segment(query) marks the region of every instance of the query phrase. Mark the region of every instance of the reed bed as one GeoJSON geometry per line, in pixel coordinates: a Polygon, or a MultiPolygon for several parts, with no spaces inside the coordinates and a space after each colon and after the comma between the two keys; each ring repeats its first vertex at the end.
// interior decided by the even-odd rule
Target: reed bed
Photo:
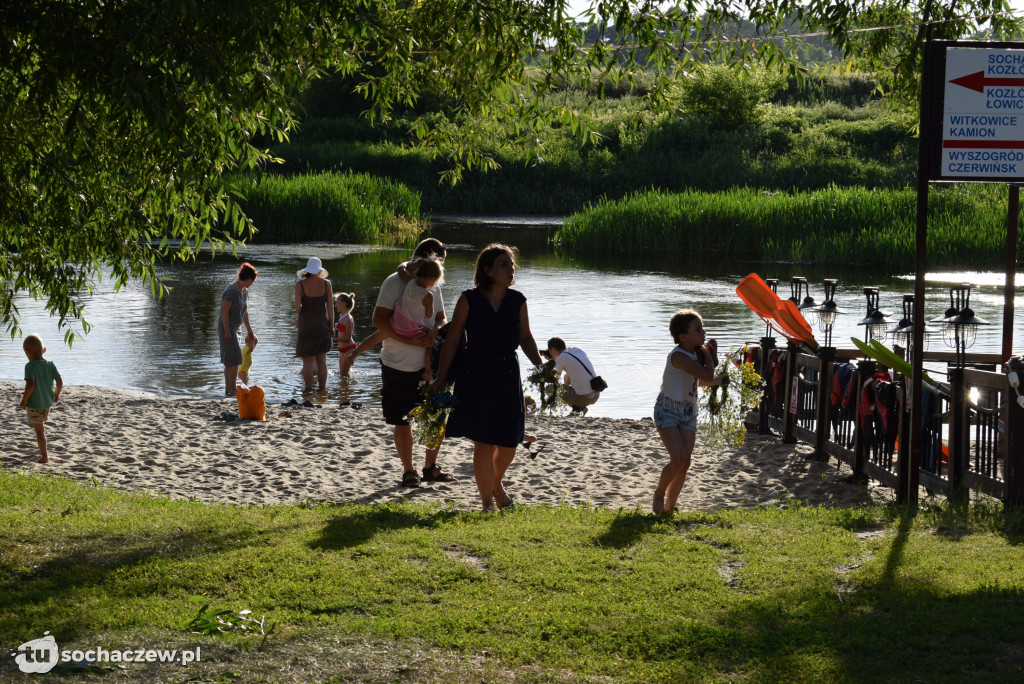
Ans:
{"type": "Polygon", "coordinates": [[[420,217],[420,194],[393,180],[359,173],[322,172],[287,176],[267,175],[251,178],[240,182],[244,198],[242,206],[258,230],[253,241],[332,240],[367,243],[381,242],[389,244],[403,243],[415,238],[422,228],[420,217]]]}
{"type": "MultiPolygon", "coordinates": [[[[722,254],[734,259],[762,259],[767,262],[807,262],[868,264],[905,267],[915,260],[916,191],[911,189],[868,189],[857,187],[798,193],[768,192],[745,187],[716,193],[693,191],[671,193],[655,190],[636,193],[618,201],[602,201],[571,216],[554,238],[564,248],[579,251],[637,253],[660,251],[685,255],[722,254]]],[[[928,257],[932,266],[988,266],[1001,264],[1005,258],[1006,188],[998,186],[934,187],[929,198],[928,257]]]]}

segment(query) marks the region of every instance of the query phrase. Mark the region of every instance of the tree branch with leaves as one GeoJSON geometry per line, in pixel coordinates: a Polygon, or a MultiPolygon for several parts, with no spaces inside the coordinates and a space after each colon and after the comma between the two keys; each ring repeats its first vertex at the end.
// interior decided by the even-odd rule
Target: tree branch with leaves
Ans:
{"type": "Polygon", "coordinates": [[[86,332],[84,300],[99,278],[110,278],[118,289],[135,277],[163,292],[156,265],[163,258],[193,259],[207,244],[214,253],[245,241],[254,228],[237,203],[240,191],[231,182],[233,172],[254,170],[275,162],[265,145],[285,139],[297,123],[295,95],[322,74],[337,73],[350,77],[376,120],[416,105],[425,94],[441,94],[453,103],[455,125],[434,127],[423,117],[411,127],[420,144],[449,161],[443,180],[457,183],[463,170],[497,166],[476,141],[488,138],[523,139],[552,122],[573,127],[582,142],[596,135],[583,115],[540,107],[540,98],[557,88],[578,87],[600,99],[604,79],[612,74],[631,81],[642,68],[657,74],[644,106],[664,109],[671,78],[704,62],[745,65],[758,61],[798,75],[802,68],[791,52],[803,39],[791,29],[823,33],[857,65],[887,75],[889,91],[904,99],[914,92],[923,39],[964,37],[985,27],[1019,35],[1021,25],[1002,0],[913,5],[895,1],[686,2],[675,5],[617,0],[596,3],[586,18],[591,25],[614,29],[614,38],[584,46],[585,28],[569,18],[566,0],[139,0],[96,3],[73,0],[22,0],[0,8],[0,318],[13,337],[19,334],[17,300],[26,295],[44,300],[72,342],[76,329],[86,332]],[[755,39],[728,38],[742,22],[756,25],[755,39]],[[943,22],[918,29],[921,19],[943,22]]]}

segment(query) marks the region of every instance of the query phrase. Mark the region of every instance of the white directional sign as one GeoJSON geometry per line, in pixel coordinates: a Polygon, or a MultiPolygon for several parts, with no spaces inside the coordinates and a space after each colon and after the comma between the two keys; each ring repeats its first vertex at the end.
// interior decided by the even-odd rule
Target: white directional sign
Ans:
{"type": "Polygon", "coordinates": [[[940,178],[977,178],[1015,180],[1024,180],[1024,49],[950,48],[946,52],[940,178]]]}

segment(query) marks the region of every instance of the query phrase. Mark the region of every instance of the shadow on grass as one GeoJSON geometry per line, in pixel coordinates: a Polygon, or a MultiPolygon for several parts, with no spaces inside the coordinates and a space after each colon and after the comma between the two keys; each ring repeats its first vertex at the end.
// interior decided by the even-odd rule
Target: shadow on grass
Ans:
{"type": "Polygon", "coordinates": [[[905,566],[914,518],[912,511],[898,513],[898,524],[880,572],[859,582],[856,574],[847,580],[838,575],[832,585],[813,580],[770,598],[747,602],[723,615],[723,622],[735,627],[738,638],[726,645],[704,644],[715,653],[720,671],[757,672],[760,679],[771,681],[1018,681],[1024,665],[1024,591],[1015,586],[991,586],[959,594],[905,566]]]}
{"type": "Polygon", "coordinates": [[[913,524],[915,515],[911,510],[899,510],[897,515],[898,523],[895,536],[888,554],[882,574],[882,583],[888,585],[896,581],[897,572],[902,564],[903,557],[913,524]]]}
{"type": "Polygon", "coordinates": [[[372,507],[343,507],[338,515],[331,518],[322,530],[320,538],[312,542],[310,548],[318,550],[340,550],[359,546],[381,533],[416,527],[427,529],[446,524],[461,514],[458,510],[451,509],[429,512],[419,512],[399,504],[386,504],[372,507]]]}
{"type": "Polygon", "coordinates": [[[615,516],[604,533],[597,537],[596,542],[597,546],[620,549],[632,546],[642,537],[666,525],[680,520],[664,516],[658,516],[646,511],[620,509],[615,516]]]}
{"type": "Polygon", "coordinates": [[[857,596],[843,600],[835,594],[817,593],[813,596],[794,597],[792,605],[802,604],[799,610],[764,602],[752,603],[728,616],[746,633],[727,648],[716,649],[713,643],[704,645],[718,651],[716,657],[720,671],[757,671],[762,681],[1019,681],[1024,659],[1020,641],[1024,628],[1023,603],[1017,591],[973,592],[952,597],[926,586],[902,587],[897,598],[894,587],[862,586],[857,596]],[[989,624],[978,630],[979,617],[989,624]]]}
{"type": "MultiPolygon", "coordinates": [[[[23,625],[46,624],[58,640],[71,638],[77,631],[74,616],[54,611],[53,605],[76,602],[73,596],[97,591],[104,593],[116,591],[123,577],[138,574],[139,569],[156,566],[163,561],[173,563],[183,560],[195,560],[202,563],[204,558],[252,547],[271,545],[271,536],[258,529],[246,530],[235,528],[218,532],[206,529],[155,535],[144,533],[142,535],[101,533],[77,536],[62,541],[63,548],[50,549],[50,558],[28,569],[0,565],[5,571],[0,583],[0,638],[20,638],[23,625]],[[52,617],[42,619],[40,613],[53,613],[52,617]]],[[[167,590],[160,571],[140,573],[147,579],[135,578],[131,585],[132,596],[163,595],[167,590]]],[[[192,591],[216,593],[213,588],[196,586],[192,591]]]]}

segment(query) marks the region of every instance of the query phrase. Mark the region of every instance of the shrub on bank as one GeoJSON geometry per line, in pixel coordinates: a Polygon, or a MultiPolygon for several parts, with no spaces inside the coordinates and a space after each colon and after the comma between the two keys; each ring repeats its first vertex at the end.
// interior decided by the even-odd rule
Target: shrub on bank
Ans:
{"type": "Polygon", "coordinates": [[[401,243],[414,238],[420,230],[420,194],[393,180],[364,174],[325,172],[289,176],[271,175],[251,178],[241,184],[245,199],[240,203],[258,230],[253,241],[284,241],[320,239],[354,242],[370,242],[401,243]]]}
{"type": "MultiPolygon", "coordinates": [[[[913,115],[895,113],[876,105],[851,110],[834,104],[809,107],[773,106],[757,124],[738,129],[712,129],[706,120],[696,115],[655,115],[642,109],[636,97],[606,102],[590,114],[591,125],[600,137],[583,145],[567,127],[553,126],[538,132],[528,143],[477,142],[501,167],[493,172],[466,171],[460,185],[452,187],[440,181],[447,162],[404,142],[403,131],[412,122],[400,120],[372,136],[353,138],[350,127],[327,121],[307,121],[291,143],[272,148],[286,163],[272,171],[285,174],[346,170],[388,177],[420,192],[423,210],[433,213],[522,213],[569,214],[603,198],[620,198],[644,189],[719,191],[744,186],[786,191],[815,190],[835,186],[907,187],[916,172],[917,142],[913,135],[913,115]]],[[[547,106],[577,109],[584,105],[582,94],[566,93],[548,97],[547,106]]]]}

